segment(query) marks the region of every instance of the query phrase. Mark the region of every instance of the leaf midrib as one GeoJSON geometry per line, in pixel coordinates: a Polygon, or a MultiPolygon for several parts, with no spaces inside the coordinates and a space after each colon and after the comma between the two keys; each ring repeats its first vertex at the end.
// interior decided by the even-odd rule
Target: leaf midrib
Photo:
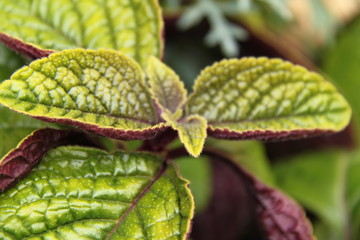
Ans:
{"type": "Polygon", "coordinates": [[[155,183],[165,172],[167,168],[167,165],[165,161],[163,164],[163,165],[157,174],[150,182],[139,194],[134,200],[131,205],[120,218],[118,222],[109,233],[105,239],[106,240],[110,240],[113,235],[117,230],[126,218],[135,208],[138,203],[145,195],[151,188],[155,183]]]}
{"type": "MultiPolygon", "coordinates": [[[[105,240],[109,240],[117,230],[129,214],[134,210],[138,203],[145,195],[151,188],[160,177],[165,173],[167,169],[167,165],[165,161],[161,167],[158,172],[147,185],[138,195],[132,202],[109,201],[119,203],[126,204],[130,205],[128,209],[125,211],[111,231],[109,233],[105,239],[105,240]]],[[[75,222],[90,221],[95,220],[95,221],[99,220],[108,221],[117,221],[113,219],[106,219],[100,218],[102,219],[87,219],[75,220],[69,223],[61,225],[56,228],[52,229],[48,229],[48,230],[39,234],[37,234],[38,236],[54,230],[61,227],[72,224],[75,222]]],[[[87,198],[90,200],[108,201],[110,200],[99,199],[87,198]]],[[[32,238],[37,235],[33,235],[31,236],[23,239],[28,239],[32,238]]],[[[66,199],[73,198],[74,200],[74,197],[67,197],[65,198],[59,198],[60,199],[66,199]]],[[[53,198],[43,198],[39,200],[41,200],[46,199],[44,200],[53,199],[53,198]]],[[[78,198],[81,199],[87,199],[85,198],[78,198]]],[[[57,199],[59,197],[53,197],[57,199]]],[[[34,202],[29,203],[30,204],[34,202]]]]}
{"type": "MultiPolygon", "coordinates": [[[[133,121],[142,123],[150,125],[146,128],[151,128],[155,126],[155,125],[159,123],[152,123],[144,120],[136,119],[128,117],[116,116],[104,113],[97,113],[89,112],[78,109],[72,109],[62,108],[51,105],[47,105],[40,103],[34,103],[22,100],[16,98],[12,98],[6,97],[9,99],[24,103],[29,103],[36,106],[36,105],[40,105],[44,106],[48,108],[55,108],[70,111],[78,111],[82,113],[83,114],[91,114],[103,116],[108,117],[112,117],[116,119],[130,120],[133,121]]],[[[28,110],[24,111],[18,111],[7,105],[10,109],[16,112],[22,113],[29,116],[40,117],[44,117],[52,119],[67,119],[88,124],[96,125],[104,127],[111,127],[116,128],[113,126],[108,126],[98,125],[98,123],[90,123],[83,121],[79,121],[79,120],[66,117],[56,117],[45,114],[41,115],[33,115],[29,113],[28,114],[28,110]]],[[[5,98],[4,96],[3,99],[5,98]]],[[[132,130],[134,129],[129,129],[132,130]]]]}

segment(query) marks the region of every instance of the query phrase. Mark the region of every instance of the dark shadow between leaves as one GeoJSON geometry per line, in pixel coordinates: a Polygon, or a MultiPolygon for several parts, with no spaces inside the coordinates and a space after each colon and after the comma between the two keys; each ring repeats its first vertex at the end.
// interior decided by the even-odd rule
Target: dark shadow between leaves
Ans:
{"type": "Polygon", "coordinates": [[[310,240],[314,239],[311,225],[306,217],[302,208],[294,201],[276,189],[270,188],[225,156],[223,156],[217,152],[205,149],[204,154],[208,157],[211,162],[213,170],[213,195],[210,203],[207,209],[202,213],[195,217],[191,237],[196,240],[204,239],[241,240],[310,240]]]}

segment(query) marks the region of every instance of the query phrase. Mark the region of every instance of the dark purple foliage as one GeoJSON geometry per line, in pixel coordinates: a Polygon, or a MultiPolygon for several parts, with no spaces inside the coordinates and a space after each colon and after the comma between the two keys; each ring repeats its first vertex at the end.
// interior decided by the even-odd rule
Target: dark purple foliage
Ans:
{"type": "Polygon", "coordinates": [[[195,218],[193,234],[195,239],[255,240],[314,240],[313,235],[312,228],[303,210],[296,202],[285,195],[278,190],[267,186],[255,177],[234,162],[216,152],[207,150],[205,153],[211,160],[213,165],[214,183],[214,195],[210,204],[205,212],[195,218]],[[212,239],[212,235],[217,236],[212,239]]]}
{"type": "Polygon", "coordinates": [[[98,145],[89,138],[86,134],[72,130],[58,130],[47,128],[36,131],[25,139],[20,145],[5,156],[0,164],[0,192],[5,190],[27,175],[31,170],[41,159],[46,152],[56,147],[64,145],[73,145],[96,146],[98,145]]]}
{"type": "Polygon", "coordinates": [[[4,33],[0,33],[0,41],[6,45],[6,46],[22,55],[27,57],[33,60],[41,58],[46,57],[49,55],[55,51],[50,50],[46,50],[38,48],[33,45],[31,45],[20,40],[16,38],[10,36],[4,33]]]}
{"type": "Polygon", "coordinates": [[[151,139],[155,137],[159,134],[170,128],[166,126],[161,126],[143,130],[126,130],[111,128],[100,127],[100,126],[83,122],[77,121],[70,119],[61,119],[45,117],[38,117],[30,116],[43,121],[54,123],[58,123],[66,125],[78,127],[91,133],[115,139],[122,140],[144,140],[151,139]]]}
{"type": "Polygon", "coordinates": [[[272,131],[249,131],[240,133],[238,132],[232,131],[225,129],[226,130],[217,129],[213,130],[208,128],[208,135],[213,137],[222,139],[251,140],[277,141],[282,141],[298,139],[317,136],[331,134],[335,132],[328,130],[315,129],[313,130],[306,130],[284,131],[276,131],[278,132],[272,131]]]}

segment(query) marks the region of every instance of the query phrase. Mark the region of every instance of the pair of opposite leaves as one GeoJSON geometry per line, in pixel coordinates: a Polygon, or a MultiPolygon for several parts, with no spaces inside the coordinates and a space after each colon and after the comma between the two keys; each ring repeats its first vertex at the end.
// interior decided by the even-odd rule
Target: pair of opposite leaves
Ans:
{"type": "Polygon", "coordinates": [[[94,133],[113,138],[129,140],[134,139],[149,139],[171,127],[179,132],[179,137],[191,155],[198,156],[201,152],[207,135],[221,138],[244,139],[266,139],[295,138],[327,132],[334,132],[343,129],[349,122],[351,111],[346,101],[337,91],[335,87],[317,74],[278,59],[252,58],[225,60],[205,69],[195,82],[193,93],[188,97],[183,84],[175,73],[155,57],[149,58],[145,76],[141,67],[132,59],[114,50],[96,50],[74,49],[61,51],[35,61],[14,73],[10,80],[4,81],[0,86],[0,102],[14,110],[42,120],[76,126],[94,133]]]}

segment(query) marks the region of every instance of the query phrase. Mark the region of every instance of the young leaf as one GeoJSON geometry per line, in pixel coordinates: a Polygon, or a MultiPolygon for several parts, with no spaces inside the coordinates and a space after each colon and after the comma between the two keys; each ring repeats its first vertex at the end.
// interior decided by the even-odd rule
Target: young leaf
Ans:
{"type": "Polygon", "coordinates": [[[71,130],[58,130],[46,128],[45,129],[41,129],[34,132],[20,143],[17,148],[8,153],[5,157],[0,160],[0,193],[28,174],[31,170],[41,159],[47,151],[58,146],[68,144],[72,144],[94,146],[94,143],[90,141],[84,133],[71,130]]]}
{"type": "Polygon", "coordinates": [[[97,134],[118,139],[140,139],[151,138],[161,130],[165,128],[165,124],[158,123],[157,114],[154,108],[150,94],[145,85],[143,72],[138,64],[132,59],[112,50],[92,50],[77,49],[73,50],[65,50],[51,55],[47,58],[40,59],[17,71],[10,79],[0,84],[0,102],[14,110],[48,122],[56,122],[76,126],[97,134]]]}
{"type": "Polygon", "coordinates": [[[154,57],[149,58],[149,62],[147,70],[147,75],[149,79],[150,91],[157,104],[161,109],[162,113],[163,112],[168,109],[171,113],[175,113],[182,108],[186,101],[187,96],[187,92],[182,81],[179,78],[173,70],[168,67],[158,59],[154,57]]]}
{"type": "Polygon", "coordinates": [[[318,74],[310,72],[299,66],[295,66],[279,59],[255,58],[245,58],[240,60],[225,60],[205,69],[195,82],[194,90],[189,99],[186,108],[186,115],[197,114],[204,117],[209,123],[208,135],[222,138],[245,139],[263,139],[296,138],[328,132],[333,132],[341,130],[348,124],[352,112],[346,101],[337,91],[333,85],[326,81],[318,74]]]}
{"type": "Polygon", "coordinates": [[[0,105],[0,137],[1,141],[0,148],[0,159],[11,150],[16,147],[21,140],[34,131],[38,129],[50,125],[41,121],[33,119],[29,117],[19,114],[4,107],[0,105]]]}
{"type": "Polygon", "coordinates": [[[186,150],[194,157],[198,157],[202,151],[207,135],[207,122],[203,117],[196,115],[189,116],[184,119],[177,121],[178,117],[174,116],[169,113],[163,113],[162,116],[166,121],[168,123],[170,123],[172,128],[178,132],[179,137],[181,141],[185,146],[186,150]]]}
{"type": "Polygon", "coordinates": [[[163,24],[161,19],[160,8],[157,0],[134,0],[130,1],[126,0],[111,1],[105,0],[71,1],[73,0],[47,0],[33,1],[21,0],[15,2],[11,0],[5,0],[0,3],[0,20],[1,22],[0,31],[8,35],[22,40],[27,44],[34,45],[38,48],[60,50],[79,47],[84,48],[96,49],[103,48],[119,50],[125,54],[135,59],[143,65],[146,64],[147,57],[152,55],[160,57],[162,49],[162,40],[161,36],[163,24]]]}
{"type": "Polygon", "coordinates": [[[0,211],[0,239],[48,239],[61,240],[84,239],[110,240],[125,239],[185,239],[190,227],[190,223],[193,213],[193,200],[186,180],[180,178],[172,165],[167,165],[154,155],[139,153],[130,154],[121,152],[110,154],[96,149],[77,147],[61,147],[47,153],[38,166],[32,170],[31,174],[17,185],[0,196],[0,203],[2,207],[0,211]]]}

